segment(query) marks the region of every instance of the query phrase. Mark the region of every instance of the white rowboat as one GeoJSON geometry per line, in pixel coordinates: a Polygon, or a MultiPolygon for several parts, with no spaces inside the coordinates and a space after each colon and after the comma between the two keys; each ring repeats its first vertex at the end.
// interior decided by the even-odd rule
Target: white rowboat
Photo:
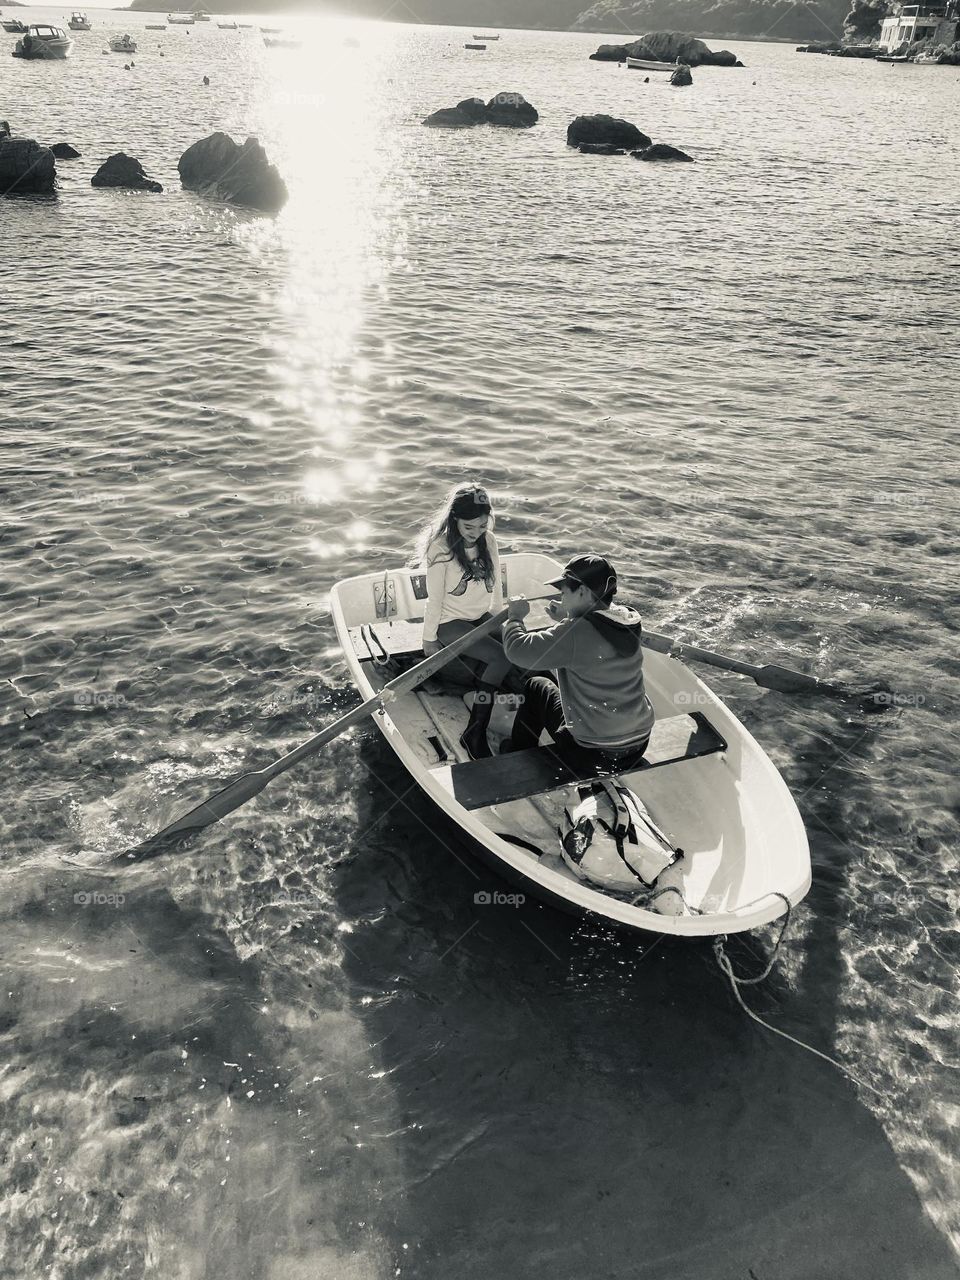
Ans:
{"type": "Polygon", "coordinates": [[[641,59],[629,57],[626,60],[628,69],[648,71],[666,72],[671,73],[677,70],[681,66],[686,65],[677,62],[671,63],[667,62],[641,59]]]}
{"type": "MultiPolygon", "coordinates": [[[[458,740],[468,715],[461,692],[435,681],[393,700],[373,718],[395,752],[427,795],[471,837],[484,860],[527,892],[571,912],[596,916],[612,925],[679,936],[711,936],[753,929],[780,917],[786,910],[782,895],[795,905],[810,889],[810,858],[806,833],[795,802],[775,766],[734,714],[682,663],[649,649],[644,655],[645,682],[658,719],[642,768],[622,777],[685,856],[674,871],[690,914],[666,915],[591,887],[575,877],[559,857],[557,827],[564,805],[575,801],[577,787],[557,778],[554,759],[545,748],[470,762],[458,740]],[[543,852],[541,856],[513,842],[518,839],[543,852]]],[[[350,673],[363,699],[371,698],[391,677],[390,663],[420,657],[426,579],[417,570],[397,569],[343,580],[331,591],[331,612],[350,673]]],[[[562,566],[542,554],[503,555],[505,583],[511,595],[543,596],[545,582],[561,573],[562,566]]],[[[491,746],[496,751],[496,733],[509,731],[510,711],[498,705],[491,727],[491,746]]],[[[527,627],[551,625],[541,605],[533,604],[527,627]]]]}

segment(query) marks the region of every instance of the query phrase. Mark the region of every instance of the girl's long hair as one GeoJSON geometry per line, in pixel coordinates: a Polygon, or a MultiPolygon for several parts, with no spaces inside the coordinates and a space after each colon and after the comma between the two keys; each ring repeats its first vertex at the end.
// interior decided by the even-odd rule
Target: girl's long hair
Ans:
{"type": "MultiPolygon", "coordinates": [[[[426,565],[429,547],[438,540],[449,553],[441,558],[456,559],[465,573],[471,576],[479,570],[487,581],[493,578],[492,556],[485,532],[477,541],[478,556],[476,561],[468,560],[462,537],[457,530],[457,518],[453,513],[454,504],[458,499],[476,494],[478,499],[490,503],[486,487],[478,483],[456,484],[447,494],[443,502],[422,530],[416,543],[416,557],[418,565],[426,565]]],[[[492,531],[495,522],[491,504],[488,531],[492,531]]]]}

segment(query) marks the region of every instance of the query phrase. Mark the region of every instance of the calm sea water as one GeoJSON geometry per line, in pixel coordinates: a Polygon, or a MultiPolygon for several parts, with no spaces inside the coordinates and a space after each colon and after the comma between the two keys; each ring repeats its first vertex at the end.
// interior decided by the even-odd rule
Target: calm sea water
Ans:
{"type": "MultiPolygon", "coordinates": [[[[464,30],[290,19],[302,50],[265,50],[257,32],[143,29],[163,16],[99,12],[64,64],[5,61],[2,113],[18,133],[77,146],[56,198],[2,200],[2,684],[4,765],[0,1112],[3,1276],[378,1280],[382,1277],[939,1277],[957,1274],[958,724],[956,262],[959,72],[801,57],[785,46],[737,44],[746,70],[701,69],[683,92],[586,58],[601,37],[511,31],[484,55],[463,51],[464,30]],[[649,624],[708,647],[839,677],[892,680],[903,704],[872,718],[706,673],[772,755],[796,795],[811,837],[815,885],[794,919],[776,976],[747,997],[769,1021],[842,1060],[862,1084],[754,1026],[734,1004],[707,948],[610,936],[542,908],[476,906],[475,891],[495,887],[448,822],[427,808],[371,726],[342,739],[173,858],[113,873],[68,866],[63,855],[127,848],[231,775],[272,759],[354,702],[326,609],[336,579],[398,561],[446,486],[469,474],[493,486],[502,543],[564,556],[589,547],[610,553],[649,624]],[[215,129],[258,135],[287,178],[292,199],[277,220],[256,218],[181,194],[175,164],[185,146],[215,129]],[[565,125],[584,110],[619,114],[696,156],[696,165],[661,166],[568,153],[565,125]],[[464,96],[519,90],[542,111],[534,131],[424,131],[421,117],[464,96]],[[141,159],[163,196],[91,189],[90,174],[120,148],[141,159]],[[135,61],[101,51],[123,29],[141,41],[135,61]]],[[[730,944],[738,968],[757,971],[770,937],[730,944]]]]}

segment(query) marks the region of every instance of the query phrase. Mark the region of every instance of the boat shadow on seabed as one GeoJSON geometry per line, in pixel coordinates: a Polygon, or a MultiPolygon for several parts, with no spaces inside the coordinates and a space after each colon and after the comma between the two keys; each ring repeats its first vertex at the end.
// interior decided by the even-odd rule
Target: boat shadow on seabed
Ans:
{"type": "MultiPolygon", "coordinates": [[[[395,1096],[402,1178],[393,1206],[381,1205],[396,1237],[398,1275],[424,1280],[598,1276],[704,1280],[808,1280],[815,1276],[957,1277],[951,1249],[929,1221],[878,1122],[840,1071],[755,1026],[736,1005],[706,943],[611,934],[528,900],[519,906],[508,897],[514,891],[473,858],[460,830],[422,797],[385,744],[371,738],[362,747],[370,783],[360,801],[361,848],[338,868],[332,887],[340,913],[369,921],[353,931],[344,961],[347,979],[365,993],[391,991],[391,998],[367,1000],[370,1039],[395,1096]]],[[[777,1024],[793,1002],[817,999],[822,1049],[831,1049],[829,1019],[842,971],[836,922],[807,939],[817,949],[816,994],[791,991],[776,974],[747,1000],[777,1024]]],[[[756,939],[729,946],[737,970],[747,969],[756,939]]],[[[823,766],[810,763],[810,786],[823,766]]]]}

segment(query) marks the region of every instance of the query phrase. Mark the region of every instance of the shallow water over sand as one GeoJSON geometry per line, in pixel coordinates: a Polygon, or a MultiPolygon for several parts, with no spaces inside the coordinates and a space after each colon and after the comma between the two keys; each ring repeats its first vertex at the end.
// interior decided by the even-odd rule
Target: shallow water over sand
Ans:
{"type": "MultiPolygon", "coordinates": [[[[0,668],[7,801],[0,813],[4,892],[1,1110],[6,1274],[292,1277],[746,1276],[955,1275],[960,1232],[956,1154],[957,833],[957,403],[948,364],[956,343],[957,70],[869,65],[738,43],[746,70],[701,69],[683,92],[586,58],[600,37],[510,32],[480,60],[464,52],[462,30],[293,21],[302,51],[264,50],[255,32],[141,30],[154,16],[98,14],[67,64],[9,63],[2,109],[17,132],[78,147],[55,200],[3,200],[3,634],[0,668]],[[747,997],[768,1020],[843,1060],[875,1093],[754,1027],[732,1002],[707,949],[607,937],[529,903],[521,909],[476,906],[474,892],[494,885],[369,728],[342,739],[173,859],[113,875],[67,867],[60,855],[122,847],[160,827],[225,776],[272,759],[354,701],[324,604],[333,581],[401,559],[443,488],[463,473],[483,476],[497,495],[501,544],[566,556],[588,545],[610,553],[649,624],[709,648],[834,676],[892,680],[904,705],[869,719],[706,673],[783,770],[810,831],[815,887],[795,916],[778,976],[747,997]],[[292,200],[277,221],[241,215],[180,193],[175,163],[184,146],[216,128],[259,135],[289,181],[292,200]],[[697,165],[661,166],[568,153],[565,126],[580,111],[608,111],[695,155],[697,165]],[[542,113],[532,132],[422,130],[421,116],[468,95],[520,90],[542,113]],[[91,189],[90,173],[119,148],[140,157],[162,197],[91,189]],[[137,34],[135,68],[101,53],[107,31],[137,34]]],[[[740,968],[758,965],[766,937],[731,947],[740,968]]]]}

